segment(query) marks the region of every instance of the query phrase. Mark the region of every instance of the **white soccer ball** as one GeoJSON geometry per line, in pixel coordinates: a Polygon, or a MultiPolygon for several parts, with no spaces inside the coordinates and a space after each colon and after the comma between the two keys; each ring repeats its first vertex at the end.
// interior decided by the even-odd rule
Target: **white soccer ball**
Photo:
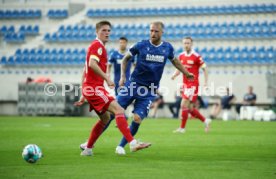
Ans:
{"type": "Polygon", "coordinates": [[[42,156],[42,152],[40,148],[36,145],[34,144],[30,144],[26,146],[25,146],[22,153],[22,156],[24,160],[30,163],[34,163],[38,161],[42,156]]]}

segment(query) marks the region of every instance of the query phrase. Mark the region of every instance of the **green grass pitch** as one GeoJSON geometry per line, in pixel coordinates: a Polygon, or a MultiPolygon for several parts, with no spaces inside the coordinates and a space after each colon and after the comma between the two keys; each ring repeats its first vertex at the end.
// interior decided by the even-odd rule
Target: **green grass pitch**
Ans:
{"type": "Polygon", "coordinates": [[[102,178],[106,179],[111,178],[127,179],[134,178],[168,178],[173,179],[184,178],[191,179],[195,178],[202,179],[208,178],[212,179],[216,178],[220,179],[235,178],[247,179],[260,178],[276,178],[276,122],[234,121],[222,122],[224,121],[213,121],[210,133],[206,134],[199,120],[189,120],[187,124],[187,130],[185,134],[173,134],[172,132],[179,124],[179,120],[163,119],[146,119],[142,125],[136,138],[146,141],[152,142],[153,145],[148,149],[131,154],[126,146],[127,156],[116,156],[114,152],[117,145],[121,137],[118,129],[114,127],[114,120],[110,127],[102,136],[98,141],[94,150],[94,156],[90,157],[84,157],[80,156],[79,144],[85,141],[89,134],[91,127],[96,121],[95,119],[78,117],[79,118],[63,117],[0,117],[0,178],[15,178],[40,179],[47,178],[51,179],[56,178],[63,178],[67,179],[76,178],[89,178],[93,179],[102,178]],[[42,149],[44,156],[40,161],[35,164],[29,164],[22,159],[21,154],[24,146],[32,143],[36,144],[42,149]]]}

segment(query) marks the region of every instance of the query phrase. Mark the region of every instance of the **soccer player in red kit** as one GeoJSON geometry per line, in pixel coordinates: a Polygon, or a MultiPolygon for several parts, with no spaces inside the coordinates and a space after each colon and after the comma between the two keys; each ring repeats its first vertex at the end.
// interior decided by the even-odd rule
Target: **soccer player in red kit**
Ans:
{"type": "MultiPolygon", "coordinates": [[[[184,52],[179,55],[179,58],[181,62],[185,67],[188,71],[194,75],[194,79],[190,79],[186,78],[183,74],[183,89],[182,93],[181,112],[181,124],[179,128],[174,131],[176,133],[183,133],[185,132],[185,128],[189,113],[193,116],[199,119],[203,122],[205,123],[205,130],[207,133],[209,129],[209,125],[211,121],[210,119],[206,119],[195,107],[195,103],[198,95],[199,81],[198,76],[199,78],[199,69],[202,68],[204,73],[205,82],[204,86],[207,86],[208,76],[206,64],[204,62],[201,56],[196,52],[192,49],[192,43],[193,41],[191,37],[187,37],[183,39],[184,47],[184,52]]],[[[174,80],[180,73],[181,72],[177,71],[172,75],[172,80],[174,80]]]]}
{"type": "Polygon", "coordinates": [[[130,150],[134,152],[148,147],[152,144],[148,143],[141,143],[134,139],[129,130],[127,121],[124,114],[124,110],[109,94],[106,90],[104,86],[104,80],[110,88],[114,88],[114,82],[110,80],[106,73],[107,65],[107,53],[105,47],[105,43],[108,42],[111,29],[111,23],[107,21],[101,21],[96,24],[96,33],[97,37],[91,44],[88,49],[86,59],[85,66],[83,71],[82,80],[82,95],[79,101],[74,104],[77,106],[81,106],[86,100],[90,106],[90,111],[93,110],[97,113],[100,119],[94,126],[92,130],[88,141],[85,148],[81,153],[81,155],[88,156],[92,155],[92,148],[99,137],[102,133],[106,125],[110,119],[110,112],[115,116],[116,122],[119,129],[130,145],[130,150]]]}

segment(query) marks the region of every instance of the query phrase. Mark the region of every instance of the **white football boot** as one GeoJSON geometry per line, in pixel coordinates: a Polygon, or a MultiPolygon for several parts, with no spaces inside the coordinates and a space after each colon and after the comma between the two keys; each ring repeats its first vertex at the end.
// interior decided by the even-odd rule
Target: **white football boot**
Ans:
{"type": "Polygon", "coordinates": [[[119,155],[125,155],[126,153],[124,148],[120,146],[117,146],[115,150],[115,153],[119,155]]]}
{"type": "Polygon", "coordinates": [[[139,150],[141,150],[147,148],[151,146],[151,143],[146,143],[138,141],[135,139],[131,141],[129,145],[130,146],[130,150],[131,152],[135,152],[139,150]]]}
{"type": "Polygon", "coordinates": [[[185,133],[185,128],[177,128],[177,129],[172,132],[174,133],[185,133]]]}
{"type": "Polygon", "coordinates": [[[85,150],[86,146],[87,148],[87,143],[89,142],[85,142],[85,143],[80,144],[80,148],[82,151],[85,150]]]}
{"type": "Polygon", "coordinates": [[[85,148],[81,153],[80,155],[83,156],[92,156],[93,154],[92,149],[90,148],[85,148]]]}

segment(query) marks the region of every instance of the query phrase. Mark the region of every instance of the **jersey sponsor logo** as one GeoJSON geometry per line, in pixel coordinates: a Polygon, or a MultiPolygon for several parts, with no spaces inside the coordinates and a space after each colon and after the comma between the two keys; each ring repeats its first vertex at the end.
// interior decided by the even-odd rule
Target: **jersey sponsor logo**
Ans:
{"type": "Polygon", "coordinates": [[[187,60],[187,64],[194,64],[194,61],[192,60],[187,60]]]}
{"type": "Polygon", "coordinates": [[[102,48],[100,47],[97,51],[98,54],[101,55],[102,55],[102,48]]]}
{"type": "Polygon", "coordinates": [[[158,62],[163,63],[164,61],[164,56],[156,55],[147,54],[146,59],[148,61],[158,62]]]}

